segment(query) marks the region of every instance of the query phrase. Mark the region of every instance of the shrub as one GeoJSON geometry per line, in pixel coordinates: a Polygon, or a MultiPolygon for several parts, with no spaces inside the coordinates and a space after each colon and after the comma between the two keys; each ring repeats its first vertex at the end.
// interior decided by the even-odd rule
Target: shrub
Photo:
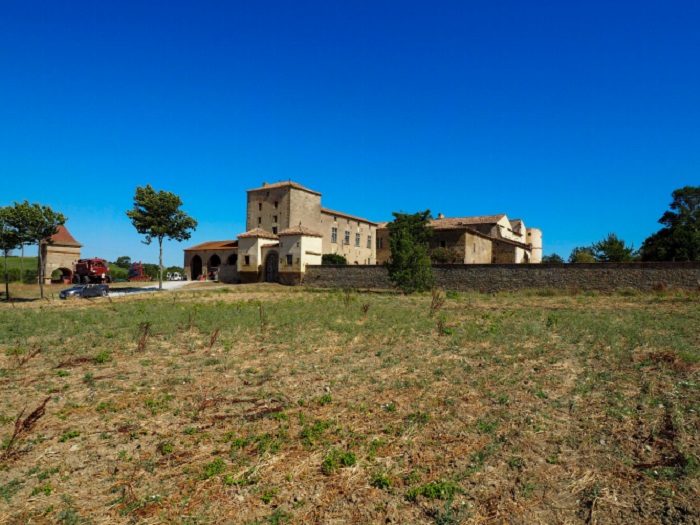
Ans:
{"type": "Polygon", "coordinates": [[[432,250],[431,255],[430,253],[431,262],[437,264],[453,264],[462,262],[462,258],[459,253],[455,250],[450,248],[443,247],[439,247],[432,250]]]}
{"type": "Polygon", "coordinates": [[[347,260],[344,256],[337,254],[322,254],[322,265],[348,265],[347,260]]]}
{"type": "Polygon", "coordinates": [[[37,271],[33,269],[28,269],[30,270],[25,270],[23,276],[23,283],[26,284],[35,284],[38,282],[37,279],[37,271]]]}

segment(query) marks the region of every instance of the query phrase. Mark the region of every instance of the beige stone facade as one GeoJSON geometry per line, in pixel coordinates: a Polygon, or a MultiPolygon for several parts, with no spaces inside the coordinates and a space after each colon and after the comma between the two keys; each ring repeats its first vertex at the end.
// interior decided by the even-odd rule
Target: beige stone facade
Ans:
{"type": "Polygon", "coordinates": [[[236,268],[238,252],[238,242],[234,240],[228,240],[224,241],[209,241],[184,250],[184,264],[185,274],[188,280],[193,280],[206,279],[213,274],[225,267],[230,273],[230,267],[236,268]]]}
{"type": "Polygon", "coordinates": [[[44,283],[49,285],[52,281],[64,283],[71,282],[76,262],[81,258],[81,250],[82,244],[75,240],[64,225],[61,225],[53,236],[46,241],[40,242],[40,248],[44,265],[44,283]]]}
{"type": "MultiPolygon", "coordinates": [[[[509,220],[505,214],[500,215],[447,218],[441,215],[429,222],[434,231],[430,244],[431,250],[442,248],[455,252],[456,262],[464,264],[482,264],[501,263],[516,264],[541,262],[542,246],[542,235],[540,230],[532,228],[528,230],[521,219],[509,220]]],[[[390,256],[388,223],[380,223],[377,232],[377,263],[382,264],[388,261],[390,256]]]]}
{"type": "Polygon", "coordinates": [[[323,253],[336,254],[345,257],[349,264],[376,264],[376,238],[377,224],[366,220],[324,208],[321,208],[321,231],[323,235],[323,253]]]}
{"type": "Polygon", "coordinates": [[[279,282],[286,284],[296,284],[301,281],[308,265],[320,265],[322,261],[322,249],[323,235],[319,232],[303,227],[293,227],[282,231],[279,235],[279,282]]]}
{"type": "MultiPolygon", "coordinates": [[[[185,249],[185,271],[190,279],[207,274],[207,269],[218,265],[218,277],[225,282],[298,282],[303,276],[307,265],[320,264],[323,254],[340,254],[352,265],[375,265],[387,262],[390,257],[388,223],[379,224],[356,216],[322,207],[320,194],[292,181],[269,184],[264,183],[261,187],[247,190],[246,217],[246,232],[239,235],[237,241],[216,241],[185,249]]],[[[441,216],[431,221],[434,232],[430,249],[445,248],[456,253],[455,262],[465,264],[515,263],[541,263],[542,247],[542,234],[540,230],[526,227],[521,219],[510,220],[505,214],[487,216],[448,218],[441,216]]]]}

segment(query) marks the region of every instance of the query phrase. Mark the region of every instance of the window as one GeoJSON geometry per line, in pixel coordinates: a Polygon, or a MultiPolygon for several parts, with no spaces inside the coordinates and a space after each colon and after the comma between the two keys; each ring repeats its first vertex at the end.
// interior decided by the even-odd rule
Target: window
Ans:
{"type": "Polygon", "coordinates": [[[274,204],[274,208],[277,209],[278,209],[278,201],[275,201],[274,204]]]}
{"type": "Polygon", "coordinates": [[[249,266],[250,264],[250,256],[248,255],[247,254],[244,258],[244,264],[245,266],[249,266]]]}
{"type": "Polygon", "coordinates": [[[371,249],[372,245],[372,236],[370,235],[368,235],[367,240],[367,248],[370,249],[371,249]]]}
{"type": "Polygon", "coordinates": [[[382,249],[383,247],[383,238],[379,237],[377,239],[377,249],[382,249]]]}
{"type": "Polygon", "coordinates": [[[258,217],[258,225],[262,224],[261,223],[261,217],[258,217]]]}
{"type": "Polygon", "coordinates": [[[344,243],[345,245],[349,245],[350,243],[350,231],[346,230],[344,234],[344,243]]]}
{"type": "Polygon", "coordinates": [[[332,227],[331,236],[331,242],[333,243],[337,243],[337,239],[338,233],[337,227],[332,227]]]}
{"type": "Polygon", "coordinates": [[[272,226],[272,233],[276,235],[278,232],[278,227],[274,226],[273,228],[272,226]]]}
{"type": "Polygon", "coordinates": [[[446,246],[446,241],[440,241],[440,246],[441,248],[445,248],[446,246]]]}
{"type": "Polygon", "coordinates": [[[258,210],[261,211],[262,209],[262,203],[258,203],[258,210]]]}
{"type": "Polygon", "coordinates": [[[276,222],[274,223],[278,222],[278,217],[279,216],[275,215],[273,217],[273,222],[276,222]]]}
{"type": "Polygon", "coordinates": [[[293,255],[291,254],[287,254],[286,257],[286,261],[288,266],[291,266],[293,263],[293,255]]]}
{"type": "Polygon", "coordinates": [[[355,246],[358,247],[360,246],[361,235],[360,233],[356,233],[355,236],[355,246]]]}

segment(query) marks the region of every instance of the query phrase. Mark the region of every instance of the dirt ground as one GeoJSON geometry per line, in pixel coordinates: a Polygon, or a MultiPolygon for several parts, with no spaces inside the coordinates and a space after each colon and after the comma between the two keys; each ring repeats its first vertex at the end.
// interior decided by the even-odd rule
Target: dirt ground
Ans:
{"type": "Polygon", "coordinates": [[[700,301],[696,293],[558,295],[552,292],[490,295],[441,293],[406,296],[384,293],[328,292],[270,286],[204,286],[159,294],[79,301],[29,301],[0,305],[0,437],[4,442],[0,466],[0,523],[287,523],[291,524],[376,523],[572,523],[700,523],[700,301]]]}

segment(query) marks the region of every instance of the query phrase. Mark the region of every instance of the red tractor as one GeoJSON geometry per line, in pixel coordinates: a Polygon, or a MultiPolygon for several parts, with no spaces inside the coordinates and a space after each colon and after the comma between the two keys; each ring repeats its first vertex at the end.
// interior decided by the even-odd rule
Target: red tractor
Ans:
{"type": "Polygon", "coordinates": [[[98,283],[96,284],[109,283],[112,281],[110,274],[109,266],[106,260],[98,258],[93,258],[91,259],[79,259],[75,265],[73,277],[73,282],[86,284],[91,283],[98,283]]]}
{"type": "Polygon", "coordinates": [[[151,281],[154,279],[147,275],[143,265],[140,261],[139,263],[132,263],[129,268],[127,276],[127,281],[151,281]]]}

